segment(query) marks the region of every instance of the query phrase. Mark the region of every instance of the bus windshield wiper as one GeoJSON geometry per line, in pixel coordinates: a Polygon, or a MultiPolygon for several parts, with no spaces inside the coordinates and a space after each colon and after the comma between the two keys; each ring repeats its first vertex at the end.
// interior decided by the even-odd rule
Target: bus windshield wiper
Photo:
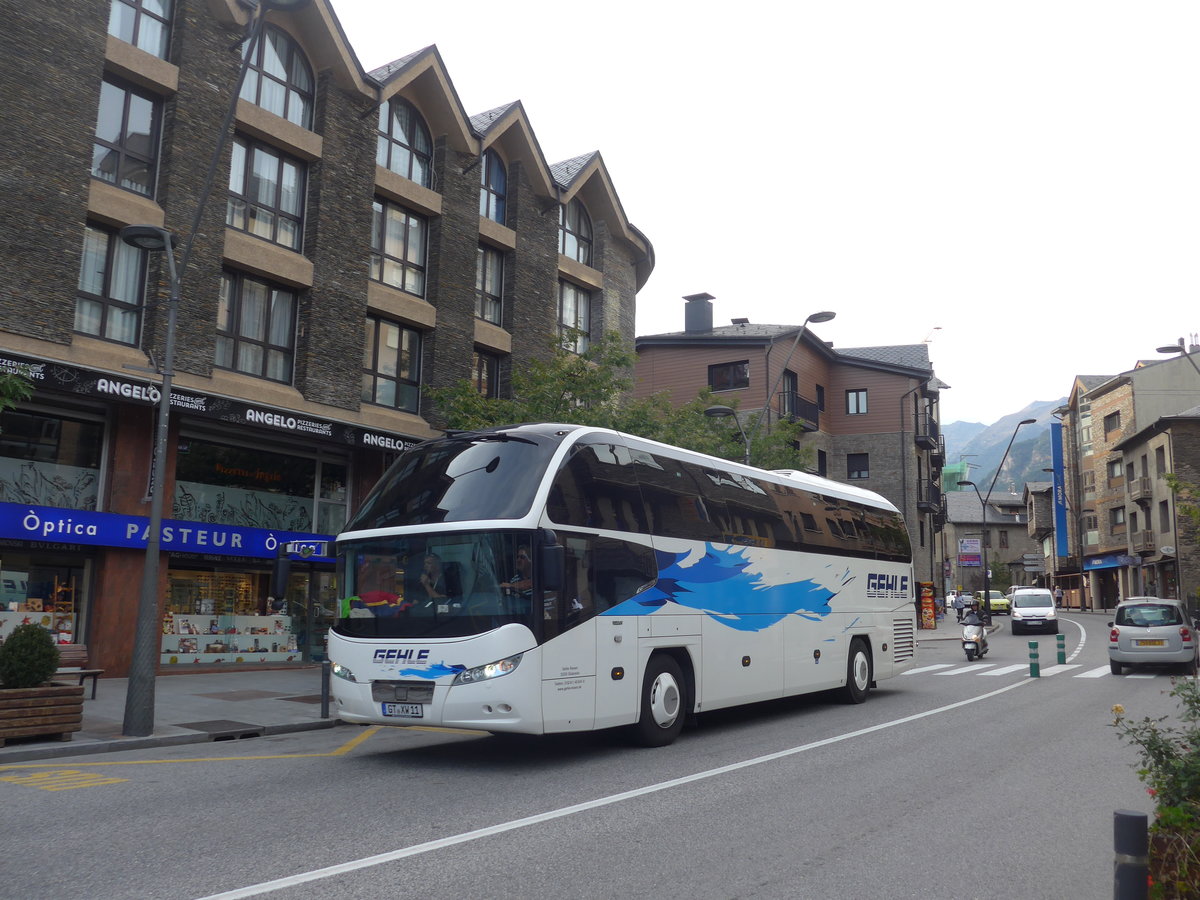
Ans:
{"type": "Polygon", "coordinates": [[[537,442],[531,439],[503,432],[453,431],[447,431],[444,439],[451,440],[473,442],[521,442],[537,446],[537,442]]]}

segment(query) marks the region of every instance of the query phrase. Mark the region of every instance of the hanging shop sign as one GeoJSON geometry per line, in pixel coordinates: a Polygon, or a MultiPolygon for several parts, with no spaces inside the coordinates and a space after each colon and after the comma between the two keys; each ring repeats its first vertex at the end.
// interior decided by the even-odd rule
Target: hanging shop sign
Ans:
{"type": "MultiPolygon", "coordinates": [[[[190,414],[229,423],[251,426],[293,435],[306,435],[329,440],[347,446],[357,446],[401,452],[417,445],[421,441],[365,429],[345,423],[308,416],[290,411],[247,403],[215,395],[194,392],[173,387],[171,394],[171,408],[190,414]]],[[[143,405],[157,405],[162,393],[155,383],[13,354],[0,354],[0,373],[19,374],[29,378],[37,389],[47,389],[104,399],[121,400],[143,405]]]]}
{"type": "MultiPolygon", "coordinates": [[[[0,503],[0,538],[145,550],[148,541],[149,517],[6,503],[0,503]]],[[[332,535],[163,519],[160,544],[163,551],[275,559],[281,545],[297,542],[320,548],[324,553],[332,543],[332,535]]],[[[307,558],[314,561],[332,562],[332,557],[312,555],[307,558]]]]}

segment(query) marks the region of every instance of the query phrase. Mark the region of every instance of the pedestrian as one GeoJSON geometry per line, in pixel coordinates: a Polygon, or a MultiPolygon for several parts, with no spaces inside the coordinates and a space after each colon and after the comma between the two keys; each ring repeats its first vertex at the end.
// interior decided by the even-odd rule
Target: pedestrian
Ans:
{"type": "Polygon", "coordinates": [[[1057,608],[1061,609],[1063,605],[1063,592],[1060,586],[1055,588],[1054,594],[1055,603],[1057,608]]]}
{"type": "Polygon", "coordinates": [[[956,612],[957,621],[961,623],[965,604],[964,598],[960,592],[955,592],[953,602],[953,606],[956,612]]]}

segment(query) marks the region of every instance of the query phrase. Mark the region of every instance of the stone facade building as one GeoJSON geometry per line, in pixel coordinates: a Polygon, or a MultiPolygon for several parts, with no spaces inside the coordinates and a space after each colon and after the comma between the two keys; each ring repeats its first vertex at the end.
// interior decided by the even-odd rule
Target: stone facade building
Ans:
{"type": "Polygon", "coordinates": [[[469,116],[435,46],[419,50],[373,72],[363,71],[327,0],[249,3],[228,0],[68,0],[10,7],[0,40],[6,215],[0,225],[0,369],[32,377],[36,393],[0,420],[0,635],[26,618],[48,624],[62,640],[87,641],[94,664],[120,676],[128,667],[145,546],[148,491],[165,490],[162,666],[300,661],[320,654],[323,599],[333,596],[331,560],[316,556],[297,569],[282,612],[266,603],[271,560],[280,541],[333,535],[400,449],[439,433],[441,421],[422,389],[470,379],[484,394],[504,394],[512,371],[568,335],[580,350],[592,336],[613,331],[633,342],[635,298],[654,266],[653,247],[626,217],[599,152],[549,164],[519,101],[469,116]],[[167,344],[171,257],[123,242],[119,230],[133,224],[165,229],[178,237],[178,321],[165,484],[148,485],[158,386],[167,344]]]}
{"type": "Polygon", "coordinates": [[[799,422],[807,433],[802,444],[813,449],[814,473],[880,493],[902,510],[910,531],[917,580],[934,581],[939,596],[943,588],[935,538],[945,520],[940,477],[946,449],[939,427],[938,398],[945,385],[935,376],[926,344],[835,349],[819,339],[808,326],[758,325],[737,319],[730,325],[714,326],[711,294],[686,296],[684,331],[637,337],[636,397],[666,392],[675,406],[683,406],[705,388],[712,390],[714,403],[735,406],[745,428],[768,430],[781,416],[799,422]]]}

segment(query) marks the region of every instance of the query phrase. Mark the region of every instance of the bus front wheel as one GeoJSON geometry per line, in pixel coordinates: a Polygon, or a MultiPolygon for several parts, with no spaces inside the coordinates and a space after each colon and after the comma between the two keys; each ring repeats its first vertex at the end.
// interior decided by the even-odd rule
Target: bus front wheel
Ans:
{"type": "Polygon", "coordinates": [[[842,697],[845,702],[857,704],[865,701],[872,681],[872,666],[870,653],[865,642],[858,638],[854,638],[850,645],[847,666],[846,684],[842,691],[842,697]]]}
{"type": "Polygon", "coordinates": [[[655,747],[668,745],[678,737],[684,724],[687,691],[680,666],[672,656],[661,653],[651,658],[647,667],[642,687],[639,719],[634,728],[635,737],[642,746],[655,747]]]}

